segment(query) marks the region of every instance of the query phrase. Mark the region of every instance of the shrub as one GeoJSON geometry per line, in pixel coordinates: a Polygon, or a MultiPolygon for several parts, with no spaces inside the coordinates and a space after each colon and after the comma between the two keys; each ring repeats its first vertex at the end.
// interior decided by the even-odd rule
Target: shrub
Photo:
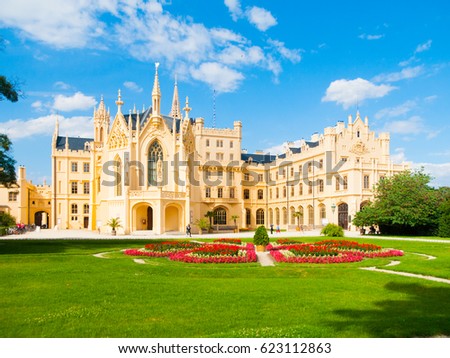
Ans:
{"type": "Polygon", "coordinates": [[[15,226],[16,222],[16,221],[15,217],[6,212],[2,212],[1,214],[0,212],[0,226],[6,227],[10,227],[15,226]]]}
{"type": "Polygon", "coordinates": [[[344,233],[342,227],[339,226],[335,224],[330,224],[332,223],[328,224],[321,230],[321,234],[322,234],[328,237],[344,237],[344,233]]]}
{"type": "Polygon", "coordinates": [[[256,231],[254,235],[253,242],[256,245],[267,246],[269,243],[269,237],[266,228],[263,226],[259,226],[256,231]]]}

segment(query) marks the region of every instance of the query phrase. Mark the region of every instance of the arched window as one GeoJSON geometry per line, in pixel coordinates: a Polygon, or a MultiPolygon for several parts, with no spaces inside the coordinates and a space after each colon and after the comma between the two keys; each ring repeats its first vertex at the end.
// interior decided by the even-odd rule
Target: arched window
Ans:
{"type": "Polygon", "coordinates": [[[269,209],[269,224],[273,224],[273,210],[271,209],[269,209]]]}
{"type": "Polygon", "coordinates": [[[319,208],[320,213],[320,217],[321,219],[325,219],[326,217],[326,209],[325,205],[320,205],[319,208]]]}
{"type": "Polygon", "coordinates": [[[297,211],[301,213],[300,217],[299,218],[299,225],[303,225],[304,223],[304,210],[302,206],[299,206],[297,211]]]}
{"type": "Polygon", "coordinates": [[[283,213],[283,223],[284,225],[288,224],[288,218],[287,209],[285,207],[282,209],[283,213]]]}
{"type": "Polygon", "coordinates": [[[314,225],[314,208],[311,206],[309,206],[308,209],[308,213],[309,225],[314,225]]]}
{"type": "Polygon", "coordinates": [[[293,225],[295,224],[295,209],[292,205],[290,208],[290,224],[293,225]]]}
{"type": "Polygon", "coordinates": [[[278,208],[276,208],[275,211],[275,221],[276,225],[280,225],[280,212],[278,208]]]}
{"type": "Polygon", "coordinates": [[[121,178],[122,174],[122,165],[121,161],[119,157],[116,157],[115,160],[116,171],[114,173],[115,196],[121,196],[122,194],[122,182],[121,178]]]}
{"type": "Polygon", "coordinates": [[[161,145],[156,141],[149,147],[148,160],[148,185],[157,185],[161,183],[163,175],[162,169],[163,167],[163,151],[161,145]]]}
{"type": "Polygon", "coordinates": [[[218,208],[214,210],[213,224],[216,225],[226,225],[227,223],[227,217],[226,210],[223,208],[218,208]]]}
{"type": "Polygon", "coordinates": [[[264,210],[262,209],[258,209],[256,212],[256,224],[259,225],[264,225],[265,223],[264,210]]]}
{"type": "Polygon", "coordinates": [[[251,211],[250,209],[246,209],[246,224],[247,226],[251,226],[251,211]]]}

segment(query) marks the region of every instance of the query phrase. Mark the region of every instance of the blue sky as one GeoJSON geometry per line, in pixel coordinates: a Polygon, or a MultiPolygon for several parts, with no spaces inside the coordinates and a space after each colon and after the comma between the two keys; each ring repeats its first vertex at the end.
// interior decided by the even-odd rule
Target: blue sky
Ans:
{"type": "Polygon", "coordinates": [[[371,128],[377,132],[390,131],[392,157],[396,162],[409,161],[414,168],[422,166],[435,177],[434,185],[450,185],[450,4],[446,1],[379,1],[375,2],[335,1],[165,0],[155,1],[91,0],[67,1],[2,0],[0,27],[3,44],[0,54],[0,73],[19,82],[25,96],[16,103],[0,102],[0,131],[8,134],[14,143],[14,155],[18,163],[27,166],[27,177],[38,183],[51,178],[50,146],[56,115],[60,118],[60,135],[92,137],[92,113],[102,94],[113,116],[116,112],[117,89],[121,89],[125,113],[135,106],[139,109],[150,104],[155,62],[159,62],[163,112],[170,112],[174,79],[176,74],[181,98],[189,97],[192,117],[205,117],[206,126],[213,126],[214,90],[216,127],[232,127],[234,119],[243,121],[243,149],[278,152],[285,141],[305,139],[357,111],[368,117],[371,128]]]}

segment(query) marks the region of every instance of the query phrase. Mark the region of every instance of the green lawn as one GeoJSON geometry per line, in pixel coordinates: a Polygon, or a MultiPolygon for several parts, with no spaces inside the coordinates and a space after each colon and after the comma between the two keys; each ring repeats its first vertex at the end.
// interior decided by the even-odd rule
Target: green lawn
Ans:
{"type": "MultiPolygon", "coordinates": [[[[148,242],[141,240],[91,240],[13,241],[1,240],[0,248],[0,337],[290,337],[417,337],[450,336],[450,285],[418,279],[361,270],[363,266],[382,266],[390,262],[389,258],[367,260],[357,263],[326,265],[300,264],[279,264],[274,267],[262,267],[258,264],[189,264],[170,261],[164,258],[148,258],[145,265],[133,262],[133,258],[122,255],[120,249],[141,247],[148,242]],[[107,259],[97,258],[92,254],[108,251],[107,259]]],[[[364,238],[356,241],[375,243],[381,246],[405,250],[406,256],[392,259],[403,262],[388,269],[431,275],[450,279],[450,243],[432,243],[378,240],[371,238],[364,238]],[[436,256],[435,261],[414,254],[419,253],[436,256]]],[[[316,241],[321,238],[302,238],[302,240],[316,241]]]]}

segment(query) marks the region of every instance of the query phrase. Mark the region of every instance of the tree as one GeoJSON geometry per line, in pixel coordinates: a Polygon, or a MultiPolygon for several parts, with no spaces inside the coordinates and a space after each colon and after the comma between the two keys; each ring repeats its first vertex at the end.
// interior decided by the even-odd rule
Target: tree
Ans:
{"type": "Polygon", "coordinates": [[[212,219],[214,216],[214,212],[212,211],[207,211],[204,216],[208,218],[209,218],[209,228],[207,229],[211,229],[212,227],[212,219]]]}
{"type": "Polygon", "coordinates": [[[237,215],[232,215],[231,218],[233,220],[235,227],[236,230],[237,228],[237,219],[240,217],[237,215]]]}
{"type": "Polygon", "coordinates": [[[17,179],[16,176],[15,166],[16,162],[13,158],[11,154],[12,148],[12,143],[6,134],[0,134],[0,184],[10,188],[12,184],[16,184],[17,179]]]}
{"type": "Polygon", "coordinates": [[[17,84],[10,81],[4,76],[0,74],[0,101],[6,99],[12,102],[17,102],[19,97],[20,92],[17,88],[17,84]]]}
{"type": "Polygon", "coordinates": [[[297,227],[300,228],[300,219],[303,215],[302,212],[298,211],[294,212],[293,216],[297,218],[297,227]]]}
{"type": "Polygon", "coordinates": [[[450,238],[450,187],[443,187],[439,189],[439,193],[442,199],[439,207],[439,211],[440,217],[439,216],[438,236],[443,237],[450,238]]]}
{"type": "Polygon", "coordinates": [[[430,181],[430,176],[424,173],[421,171],[405,171],[388,178],[383,178],[375,185],[375,199],[373,204],[369,205],[356,215],[353,224],[359,227],[371,225],[375,224],[379,226],[382,233],[391,234],[433,234],[437,229],[439,214],[438,208],[440,203],[438,191],[428,185],[430,181]]]}

